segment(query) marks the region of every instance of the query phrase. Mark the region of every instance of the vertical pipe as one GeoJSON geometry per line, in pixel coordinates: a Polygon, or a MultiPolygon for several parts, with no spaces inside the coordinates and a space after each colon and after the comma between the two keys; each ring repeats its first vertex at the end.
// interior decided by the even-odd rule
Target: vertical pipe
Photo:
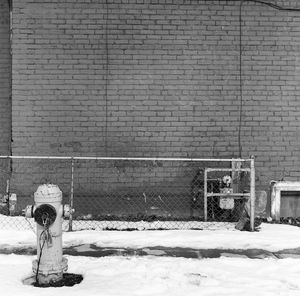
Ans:
{"type": "Polygon", "coordinates": [[[232,161],[232,183],[233,193],[236,193],[240,192],[240,176],[241,170],[240,172],[241,166],[241,162],[239,161],[232,161]]]}
{"type": "Polygon", "coordinates": [[[104,132],[105,142],[105,148],[104,146],[105,151],[105,155],[107,158],[108,154],[108,122],[109,118],[108,113],[108,97],[109,77],[109,48],[108,39],[109,35],[108,34],[109,10],[109,1],[105,0],[105,11],[106,9],[105,16],[105,56],[106,60],[105,67],[105,92],[104,96],[105,100],[105,128],[104,132]]]}
{"type": "MultiPolygon", "coordinates": [[[[9,94],[9,98],[10,120],[10,124],[9,128],[10,130],[9,141],[8,145],[9,155],[12,156],[12,152],[13,134],[12,115],[13,107],[12,99],[13,87],[12,71],[13,71],[12,61],[13,49],[13,2],[12,0],[8,0],[9,12],[9,35],[10,33],[9,39],[10,45],[9,43],[10,64],[9,69],[10,73],[9,82],[9,89],[10,87],[9,94]]],[[[12,159],[9,160],[10,170],[10,174],[12,171],[12,159]]]]}
{"type": "Polygon", "coordinates": [[[72,156],[71,163],[71,185],[70,196],[69,203],[70,207],[69,222],[69,227],[68,231],[72,231],[73,213],[73,208],[74,190],[74,159],[72,156]]]}
{"type": "Polygon", "coordinates": [[[251,231],[254,231],[254,227],[255,209],[255,171],[254,160],[254,156],[251,156],[250,167],[250,206],[250,227],[251,231]]]}
{"type": "Polygon", "coordinates": [[[205,168],[204,175],[204,221],[207,221],[207,171],[205,168]]]}
{"type": "Polygon", "coordinates": [[[242,18],[242,6],[244,1],[242,0],[240,1],[239,10],[239,117],[238,136],[238,140],[239,158],[243,157],[242,156],[241,132],[242,128],[243,120],[243,45],[242,41],[243,37],[243,30],[242,25],[243,27],[242,18]]]}

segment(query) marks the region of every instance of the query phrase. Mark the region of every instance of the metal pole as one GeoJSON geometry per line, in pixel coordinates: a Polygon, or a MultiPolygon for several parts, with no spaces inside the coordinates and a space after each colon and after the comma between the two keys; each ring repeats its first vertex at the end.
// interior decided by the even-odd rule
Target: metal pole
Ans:
{"type": "Polygon", "coordinates": [[[74,158],[72,158],[71,161],[71,185],[70,198],[69,203],[70,207],[69,222],[69,227],[68,231],[72,231],[73,213],[73,207],[74,189],[74,158]]]}
{"type": "Polygon", "coordinates": [[[250,175],[250,227],[251,231],[254,231],[254,227],[255,211],[255,171],[254,160],[254,156],[251,157],[250,167],[251,171],[250,175]]]}
{"type": "Polygon", "coordinates": [[[219,158],[184,158],[175,158],[153,157],[94,157],[60,156],[6,156],[0,155],[0,159],[6,158],[15,159],[46,159],[69,160],[73,160],[71,159],[78,160],[118,160],[122,161],[126,160],[131,161],[171,161],[194,162],[229,162],[236,161],[245,162],[249,162],[252,160],[250,159],[243,159],[239,158],[235,159],[229,158],[231,159],[223,158],[225,159],[219,158]]]}
{"type": "Polygon", "coordinates": [[[204,220],[206,223],[207,219],[207,172],[205,168],[204,175],[204,220]]]}

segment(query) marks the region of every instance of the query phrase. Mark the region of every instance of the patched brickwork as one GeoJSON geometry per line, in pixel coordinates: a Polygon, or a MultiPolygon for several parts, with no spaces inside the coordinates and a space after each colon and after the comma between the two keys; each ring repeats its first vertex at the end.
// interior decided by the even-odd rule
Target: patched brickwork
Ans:
{"type": "MultiPolygon", "coordinates": [[[[68,0],[45,2],[41,0],[15,0],[13,23],[14,28],[13,47],[13,153],[25,155],[77,155],[201,157],[239,157],[238,139],[240,100],[239,75],[240,66],[239,1],[127,0],[108,0],[108,8],[103,0],[68,0]]],[[[300,176],[299,150],[300,106],[298,96],[300,92],[299,74],[300,60],[300,13],[279,11],[262,5],[245,2],[242,11],[242,59],[243,91],[241,136],[242,156],[256,155],[257,185],[267,190],[270,179],[288,178],[297,180],[300,176]]],[[[284,1],[284,5],[299,8],[297,1],[284,1]]]]}
{"type": "Polygon", "coordinates": [[[10,47],[10,38],[9,15],[9,8],[7,0],[1,0],[0,3],[0,154],[5,155],[9,154],[10,148],[11,126],[11,105],[10,100],[11,86],[11,70],[10,47]]]}

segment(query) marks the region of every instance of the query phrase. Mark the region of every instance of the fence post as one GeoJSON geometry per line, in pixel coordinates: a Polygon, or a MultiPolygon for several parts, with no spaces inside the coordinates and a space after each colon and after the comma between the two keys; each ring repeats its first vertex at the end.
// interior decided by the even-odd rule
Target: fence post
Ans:
{"type": "Polygon", "coordinates": [[[251,156],[250,165],[250,230],[253,231],[254,231],[255,210],[255,171],[254,160],[254,156],[251,156]]]}
{"type": "Polygon", "coordinates": [[[73,215],[73,207],[74,189],[74,159],[72,156],[71,161],[71,184],[70,197],[69,201],[70,209],[69,222],[69,226],[68,231],[72,231],[73,215]]]}
{"type": "Polygon", "coordinates": [[[204,175],[204,220],[206,223],[207,219],[207,171],[205,168],[204,175]]]}

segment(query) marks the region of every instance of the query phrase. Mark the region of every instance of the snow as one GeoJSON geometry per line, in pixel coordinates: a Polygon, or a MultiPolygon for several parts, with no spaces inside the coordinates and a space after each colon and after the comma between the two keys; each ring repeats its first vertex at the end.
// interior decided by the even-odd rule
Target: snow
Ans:
{"type": "Polygon", "coordinates": [[[33,257],[16,255],[0,255],[0,271],[1,291],[5,291],[5,295],[9,296],[18,295],[22,296],[33,295],[49,295],[64,296],[68,293],[73,296],[81,295],[124,296],[146,296],[150,295],[165,296],[199,295],[203,296],[214,295],[222,296],[253,295],[300,295],[300,285],[299,281],[300,269],[300,259],[259,259],[249,259],[224,257],[217,259],[201,259],[203,260],[163,257],[104,257],[100,258],[67,256],[69,263],[69,272],[81,274],[85,277],[80,284],[72,287],[52,288],[38,288],[22,284],[22,279],[30,275],[33,257]]]}
{"type": "Polygon", "coordinates": [[[70,233],[64,233],[64,246],[72,246],[87,243],[94,244],[100,247],[120,247],[135,248],[160,246],[169,247],[180,247],[202,249],[263,249],[269,251],[278,251],[284,249],[300,247],[300,228],[286,225],[263,224],[260,232],[246,232],[222,230],[211,231],[207,230],[200,231],[194,230],[148,231],[134,231],[130,232],[110,231],[98,232],[98,237],[94,231],[89,231],[70,233]]]}
{"type": "MultiPolygon", "coordinates": [[[[235,230],[235,223],[225,222],[211,222],[189,221],[152,221],[154,222],[140,221],[133,222],[131,221],[118,221],[104,220],[100,221],[94,220],[74,220],[72,224],[72,229],[76,231],[89,229],[94,230],[105,230],[109,229],[126,230],[130,229],[143,230],[158,230],[164,229],[168,230],[173,229],[195,229],[216,230],[220,228],[220,224],[222,229],[235,230]]],[[[33,229],[35,224],[34,219],[30,218],[26,218],[19,216],[13,217],[2,215],[0,213],[0,228],[4,229],[21,230],[29,229],[33,229]]],[[[62,227],[65,232],[69,229],[69,221],[64,219],[62,227]]]]}
{"type": "MultiPolygon", "coordinates": [[[[272,224],[262,224],[260,232],[244,232],[225,229],[211,230],[171,230],[125,231],[97,231],[91,230],[68,232],[63,232],[63,246],[66,247],[76,246],[84,244],[93,244],[99,247],[133,248],[153,247],[157,246],[168,247],[178,247],[200,249],[261,249],[272,252],[279,251],[285,249],[300,248],[300,228],[295,226],[272,224]]],[[[5,246],[18,247],[22,246],[33,247],[36,245],[36,237],[33,230],[13,230],[0,230],[0,248],[5,246]]]]}
{"type": "MultiPolygon", "coordinates": [[[[224,254],[221,258],[199,259],[172,257],[148,256],[139,257],[135,256],[109,256],[100,258],[77,256],[67,256],[69,263],[68,272],[82,274],[84,278],[81,284],[72,287],[52,288],[38,288],[23,284],[22,280],[30,276],[32,263],[36,256],[9,254],[11,255],[0,254],[0,272],[1,292],[8,296],[47,295],[65,296],[67,292],[73,296],[79,295],[128,296],[179,296],[186,295],[217,296],[259,295],[266,296],[270,295],[295,296],[300,296],[300,258],[289,258],[279,259],[272,257],[261,259],[251,259],[244,257],[234,257],[224,254]]],[[[262,224],[260,232],[243,232],[222,228],[214,230],[168,230],[159,231],[155,230],[141,231],[96,231],[88,230],[63,233],[63,247],[78,246],[85,244],[94,244],[100,247],[135,248],[144,248],[156,246],[171,247],[184,247],[198,249],[263,249],[267,251],[277,251],[285,249],[300,248],[300,228],[287,225],[262,224]]],[[[36,237],[33,229],[22,230],[10,229],[7,225],[6,229],[0,230],[0,249],[20,247],[36,247],[36,237]]]]}

